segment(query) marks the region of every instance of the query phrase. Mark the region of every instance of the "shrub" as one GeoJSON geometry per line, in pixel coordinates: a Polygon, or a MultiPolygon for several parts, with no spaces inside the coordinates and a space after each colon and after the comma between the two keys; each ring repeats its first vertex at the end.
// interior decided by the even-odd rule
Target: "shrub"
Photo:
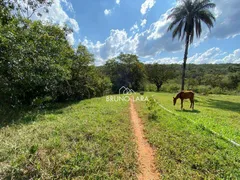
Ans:
{"type": "Polygon", "coordinates": [[[210,86],[200,85],[201,86],[196,86],[198,87],[194,88],[194,91],[201,94],[205,94],[205,95],[209,94],[209,93],[211,89],[211,87],[210,86]]]}
{"type": "Polygon", "coordinates": [[[144,89],[145,91],[149,92],[153,92],[157,91],[156,85],[155,84],[147,83],[149,84],[145,84],[144,89]]]}
{"type": "Polygon", "coordinates": [[[213,87],[215,88],[210,88],[212,89],[208,92],[211,94],[222,94],[225,92],[219,87],[213,87]]]}
{"type": "Polygon", "coordinates": [[[180,85],[178,84],[174,84],[176,83],[172,84],[166,83],[168,84],[163,84],[162,89],[162,91],[166,92],[175,93],[179,91],[180,89],[180,85]]]}
{"type": "Polygon", "coordinates": [[[154,98],[150,97],[147,102],[147,106],[149,111],[148,118],[150,120],[157,120],[158,118],[158,107],[157,103],[154,98]]]}
{"type": "Polygon", "coordinates": [[[237,92],[240,93],[240,83],[238,83],[237,92]]]}

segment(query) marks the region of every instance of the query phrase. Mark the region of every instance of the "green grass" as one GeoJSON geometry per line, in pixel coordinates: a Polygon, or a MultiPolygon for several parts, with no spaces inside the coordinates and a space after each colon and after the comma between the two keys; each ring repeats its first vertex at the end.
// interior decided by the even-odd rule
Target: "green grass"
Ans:
{"type": "Polygon", "coordinates": [[[131,179],[135,179],[137,166],[136,163],[135,150],[129,117],[129,106],[127,102],[120,102],[106,103],[105,98],[97,98],[95,99],[87,100],[61,108],[37,112],[39,113],[29,112],[24,115],[22,114],[16,123],[8,126],[4,125],[0,130],[0,179],[39,179],[131,179]]]}
{"type": "Polygon", "coordinates": [[[189,108],[190,104],[189,100],[184,100],[184,111],[180,111],[180,100],[178,99],[176,106],[173,106],[172,98],[176,94],[162,93],[151,93],[150,96],[152,96],[165,107],[170,110],[174,112],[174,113],[192,120],[195,122],[213,130],[223,135],[224,136],[233,140],[240,144],[240,96],[216,95],[202,96],[195,93],[195,111],[193,111],[189,108]]]}
{"type": "MultiPolygon", "coordinates": [[[[106,97],[82,101],[74,104],[59,104],[48,110],[24,110],[6,113],[2,111],[0,131],[0,179],[123,179],[136,179],[137,168],[136,153],[136,148],[129,118],[129,102],[106,102],[106,97]]],[[[153,97],[166,108],[173,112],[173,114],[166,111],[156,104],[152,106],[152,110],[148,109],[150,103],[136,101],[136,107],[145,124],[145,133],[150,142],[156,149],[157,167],[163,179],[240,179],[240,148],[213,134],[205,128],[209,128],[226,137],[240,143],[240,96],[213,95],[205,96],[196,95],[195,111],[189,109],[190,102],[184,102],[185,111],[180,111],[180,101],[176,106],[172,106],[172,97],[176,94],[162,93],[144,93],[149,97],[153,97]]]]}
{"type": "Polygon", "coordinates": [[[159,105],[154,105],[153,110],[149,111],[145,102],[136,102],[138,111],[144,121],[146,135],[152,145],[156,147],[157,153],[157,166],[162,175],[163,179],[240,179],[240,148],[235,146],[228,142],[216,136],[204,128],[205,127],[212,129],[217,132],[240,143],[239,139],[240,135],[240,119],[239,108],[240,96],[219,96],[215,95],[209,96],[200,96],[196,95],[195,111],[189,111],[189,102],[184,104],[186,111],[179,111],[180,107],[180,101],[175,108],[172,104],[172,100],[173,94],[163,93],[145,93],[146,96],[150,97],[152,96],[165,107],[172,111],[174,115],[164,110],[159,105]]]}

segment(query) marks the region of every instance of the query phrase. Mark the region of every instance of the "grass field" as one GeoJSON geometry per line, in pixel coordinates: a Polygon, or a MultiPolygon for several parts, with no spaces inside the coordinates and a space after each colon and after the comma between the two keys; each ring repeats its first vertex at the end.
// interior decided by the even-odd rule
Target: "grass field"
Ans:
{"type": "Polygon", "coordinates": [[[172,111],[176,114],[189,119],[199,124],[201,124],[239,143],[240,145],[240,96],[219,95],[215,95],[203,96],[196,94],[195,97],[195,110],[193,111],[189,108],[190,104],[189,100],[185,100],[184,105],[184,111],[180,111],[180,100],[178,100],[176,106],[173,106],[172,98],[176,94],[170,94],[166,93],[162,94],[152,93],[149,95],[152,96],[161,104],[168,109],[172,111]]]}
{"type": "Polygon", "coordinates": [[[18,120],[17,124],[3,127],[0,130],[0,179],[39,179],[127,179],[136,179],[136,163],[135,150],[129,118],[129,109],[128,102],[123,102],[107,103],[104,97],[84,101],[64,107],[36,113],[30,112],[18,120]]]}
{"type": "Polygon", "coordinates": [[[196,95],[195,111],[189,110],[190,102],[184,102],[185,111],[180,111],[180,101],[174,108],[172,101],[174,94],[162,93],[145,93],[145,96],[152,97],[158,101],[162,105],[174,113],[173,114],[163,109],[157,104],[151,106],[147,106],[145,102],[136,102],[138,111],[144,122],[146,135],[150,142],[157,149],[157,166],[162,175],[163,179],[240,179],[240,147],[237,147],[209,132],[205,127],[213,130],[220,134],[237,142],[240,143],[240,96],[226,96],[220,95],[202,96],[196,95]],[[147,108],[151,107],[151,111],[147,108]]]}
{"type": "MultiPolygon", "coordinates": [[[[16,112],[11,116],[2,116],[2,121],[0,129],[0,179],[124,179],[136,179],[138,172],[136,147],[130,121],[129,102],[106,102],[106,97],[87,100],[72,104],[59,104],[45,110],[37,110],[16,112]],[[11,118],[15,123],[7,123],[11,118]]],[[[163,180],[164,179],[240,179],[240,149],[224,139],[211,133],[208,129],[213,130],[225,137],[240,143],[240,96],[211,95],[207,96],[196,95],[195,111],[189,109],[190,102],[184,102],[185,111],[181,111],[179,100],[176,106],[172,106],[172,98],[174,94],[164,93],[144,93],[150,99],[154,99],[173,113],[166,111],[153,101],[147,102],[135,102],[138,112],[144,123],[145,134],[150,143],[156,150],[156,164],[163,180]]]]}

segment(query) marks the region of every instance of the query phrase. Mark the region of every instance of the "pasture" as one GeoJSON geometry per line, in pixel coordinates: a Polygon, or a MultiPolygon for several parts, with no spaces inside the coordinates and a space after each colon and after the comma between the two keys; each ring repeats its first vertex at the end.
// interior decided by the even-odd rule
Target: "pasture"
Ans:
{"type": "Polygon", "coordinates": [[[172,101],[175,94],[165,93],[151,93],[146,96],[151,96],[155,99],[161,104],[168,109],[172,111],[176,114],[191,120],[198,124],[201,124],[239,143],[240,144],[240,96],[220,95],[210,95],[206,96],[195,94],[195,110],[190,109],[190,104],[189,99],[184,101],[183,105],[184,109],[182,112],[180,108],[180,99],[177,100],[177,103],[174,107],[172,101]]]}
{"type": "Polygon", "coordinates": [[[81,101],[80,103],[72,104],[65,107],[56,107],[46,111],[30,112],[26,114],[13,125],[5,126],[0,129],[0,179],[76,179],[134,179],[136,170],[135,146],[133,140],[129,117],[129,109],[128,102],[124,102],[106,103],[105,97],[93,99],[81,101]]]}
{"type": "MultiPolygon", "coordinates": [[[[0,130],[0,179],[115,179],[136,179],[139,172],[139,167],[137,159],[138,154],[130,118],[129,102],[122,101],[106,102],[106,97],[83,100],[77,103],[67,104],[58,104],[44,110],[30,111],[23,113],[19,117],[14,119],[15,123],[9,124],[3,123],[0,130]]],[[[215,95],[203,96],[196,94],[195,99],[195,111],[190,110],[188,101],[184,102],[184,110],[180,111],[180,100],[174,107],[172,101],[175,94],[165,93],[147,93],[143,95],[151,100],[153,98],[172,113],[163,109],[157,104],[138,101],[134,102],[137,111],[143,122],[145,136],[155,151],[155,161],[157,169],[162,179],[240,179],[240,149],[224,139],[211,133],[208,129],[212,130],[240,144],[240,136],[239,131],[240,127],[239,96],[231,96],[215,95]]]]}
{"type": "Polygon", "coordinates": [[[138,111],[144,122],[146,135],[151,144],[156,148],[157,156],[157,162],[158,170],[161,172],[163,179],[240,179],[240,147],[237,147],[223,139],[211,133],[209,129],[213,130],[227,138],[231,139],[240,144],[240,97],[238,96],[212,95],[206,96],[195,95],[195,110],[193,111],[189,109],[190,104],[189,100],[184,102],[184,110],[180,111],[180,101],[177,102],[176,106],[173,106],[173,97],[176,94],[164,93],[145,93],[145,96],[152,97],[158,101],[163,107],[167,108],[170,112],[166,111],[157,104],[147,106],[145,102],[136,102],[138,111]],[[148,106],[152,106],[150,111],[148,106]]]}

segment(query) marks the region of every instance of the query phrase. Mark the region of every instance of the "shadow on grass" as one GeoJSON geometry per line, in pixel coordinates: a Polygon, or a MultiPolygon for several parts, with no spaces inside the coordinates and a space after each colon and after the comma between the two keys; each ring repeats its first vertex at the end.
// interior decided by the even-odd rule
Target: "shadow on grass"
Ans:
{"type": "Polygon", "coordinates": [[[37,120],[37,116],[47,114],[61,114],[63,113],[63,109],[74,104],[79,103],[75,101],[76,102],[57,103],[48,104],[48,105],[43,108],[35,108],[30,106],[18,107],[12,108],[5,105],[1,105],[0,108],[0,129],[7,126],[24,124],[28,124],[33,122],[37,120]]]}
{"type": "Polygon", "coordinates": [[[178,112],[182,112],[195,113],[200,113],[202,111],[196,110],[188,110],[184,109],[182,110],[175,110],[178,112]]]}
{"type": "Polygon", "coordinates": [[[240,113],[240,103],[236,102],[225,101],[221,100],[209,99],[206,105],[207,106],[213,108],[221,109],[223,110],[227,110],[231,111],[238,112],[240,113]]]}

